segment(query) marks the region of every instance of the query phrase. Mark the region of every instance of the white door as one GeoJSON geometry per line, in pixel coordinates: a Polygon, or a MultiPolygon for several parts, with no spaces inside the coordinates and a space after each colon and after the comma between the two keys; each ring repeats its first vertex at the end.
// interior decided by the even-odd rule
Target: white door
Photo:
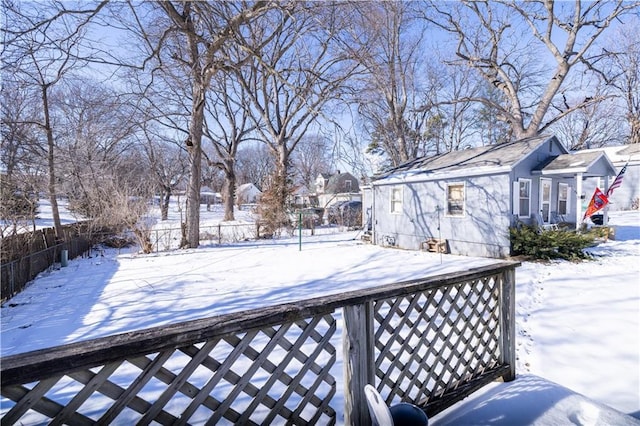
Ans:
{"type": "Polygon", "coordinates": [[[540,183],[540,212],[544,223],[548,224],[550,221],[551,195],[552,181],[548,179],[541,178],[540,183]]]}

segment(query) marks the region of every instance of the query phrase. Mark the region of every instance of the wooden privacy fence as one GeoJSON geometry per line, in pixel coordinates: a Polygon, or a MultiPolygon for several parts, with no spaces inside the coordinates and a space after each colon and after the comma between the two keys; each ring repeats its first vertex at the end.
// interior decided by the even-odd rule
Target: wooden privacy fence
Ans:
{"type": "Polygon", "coordinates": [[[515,378],[515,327],[514,304],[515,268],[519,263],[503,262],[465,271],[181,323],[1,358],[2,424],[35,423],[87,425],[92,424],[290,424],[297,425],[342,423],[362,426],[370,423],[363,388],[366,383],[374,384],[389,404],[405,401],[420,405],[431,417],[483,385],[500,377],[508,381],[515,378]]]}
{"type": "Polygon", "coordinates": [[[32,280],[40,273],[46,270],[56,263],[61,262],[61,254],[63,250],[67,251],[68,259],[72,259],[85,253],[90,249],[91,243],[87,223],[79,221],[79,223],[63,226],[63,234],[60,239],[56,239],[54,227],[37,230],[31,233],[18,234],[2,238],[2,263],[0,267],[0,300],[4,301],[9,299],[19,292],[23,290],[27,283],[32,280]]]}

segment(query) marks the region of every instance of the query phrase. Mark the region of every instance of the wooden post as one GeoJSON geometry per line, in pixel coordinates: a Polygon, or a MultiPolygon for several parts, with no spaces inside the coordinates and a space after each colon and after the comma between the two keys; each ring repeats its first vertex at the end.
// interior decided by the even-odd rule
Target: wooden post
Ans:
{"type": "Polygon", "coordinates": [[[515,380],[516,374],[515,325],[515,267],[504,271],[501,278],[500,291],[500,359],[502,365],[509,365],[509,372],[503,376],[505,382],[515,380]]]}
{"type": "Polygon", "coordinates": [[[374,385],[375,375],[373,336],[373,325],[372,302],[366,302],[362,304],[343,307],[343,318],[344,322],[343,333],[343,359],[344,381],[345,411],[344,425],[362,426],[371,424],[364,388],[366,384],[374,385]]]}

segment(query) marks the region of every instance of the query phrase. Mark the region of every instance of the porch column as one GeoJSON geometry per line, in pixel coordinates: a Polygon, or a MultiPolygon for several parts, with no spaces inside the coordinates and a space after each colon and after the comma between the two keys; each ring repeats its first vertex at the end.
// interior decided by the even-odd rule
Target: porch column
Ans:
{"type": "Polygon", "coordinates": [[[582,211],[582,181],[583,173],[577,173],[576,176],[576,218],[575,230],[579,230],[582,219],[583,212],[582,211]]]}
{"type": "MultiPolygon", "coordinates": [[[[607,226],[608,224],[608,217],[609,203],[607,203],[604,208],[602,212],[603,216],[603,226],[607,226]]],[[[609,188],[609,176],[607,175],[603,176],[604,184],[604,188],[603,192],[607,195],[609,188]]]]}

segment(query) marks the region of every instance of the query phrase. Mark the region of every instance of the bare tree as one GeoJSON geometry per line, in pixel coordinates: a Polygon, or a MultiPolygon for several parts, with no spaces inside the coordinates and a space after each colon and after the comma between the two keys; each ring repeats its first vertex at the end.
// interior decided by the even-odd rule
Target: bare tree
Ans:
{"type": "MultiPolygon", "coordinates": [[[[345,3],[306,3],[298,2],[291,11],[273,11],[254,25],[248,37],[261,41],[268,35],[274,37],[272,41],[264,46],[260,53],[236,74],[252,103],[252,116],[263,141],[268,145],[275,160],[275,172],[263,197],[263,205],[267,206],[275,227],[288,221],[285,209],[291,183],[290,168],[291,155],[306,133],[322,113],[322,108],[342,95],[346,82],[357,66],[339,47],[337,36],[346,24],[345,3]]],[[[239,45],[257,45],[257,41],[242,41],[239,45]]]]}
{"type": "Polygon", "coordinates": [[[637,30],[640,23],[640,18],[636,17],[627,24],[634,29],[630,31],[626,28],[619,28],[612,36],[608,47],[603,48],[605,68],[603,75],[605,79],[622,100],[624,107],[624,112],[628,125],[628,132],[627,143],[640,143],[640,35],[637,30]]]}
{"type": "Polygon", "coordinates": [[[501,109],[496,107],[498,105],[505,105],[504,94],[494,86],[485,81],[479,88],[479,96],[492,102],[484,102],[479,104],[475,111],[474,120],[474,127],[479,137],[481,145],[484,146],[507,142],[512,139],[512,135],[511,127],[504,121],[500,120],[501,114],[501,109]]]}
{"type": "Polygon", "coordinates": [[[475,104],[468,99],[480,91],[480,85],[469,70],[463,67],[448,67],[438,60],[431,63],[424,67],[427,80],[424,96],[424,107],[419,109],[423,115],[418,122],[422,131],[421,136],[426,142],[421,149],[421,155],[436,154],[458,150],[462,148],[474,145],[476,118],[476,111],[475,104]]]}
{"type": "Polygon", "coordinates": [[[39,138],[40,129],[35,126],[38,114],[39,99],[24,87],[19,87],[19,82],[12,80],[6,76],[0,89],[0,117],[1,121],[0,128],[1,133],[0,144],[0,162],[3,166],[3,172],[10,178],[16,173],[36,174],[44,171],[44,164],[42,160],[47,157],[39,138]]]}
{"type": "Polygon", "coordinates": [[[347,166],[362,183],[369,183],[371,176],[383,169],[384,158],[380,155],[372,154],[367,148],[363,148],[361,139],[356,135],[354,131],[348,131],[338,128],[334,134],[334,144],[337,156],[343,164],[347,166]]]}
{"type": "Polygon", "coordinates": [[[38,5],[7,2],[3,2],[6,15],[5,20],[11,25],[3,30],[4,39],[3,52],[3,72],[8,73],[25,84],[24,88],[38,93],[41,106],[41,114],[34,123],[42,130],[46,139],[46,151],[48,170],[48,190],[57,238],[62,237],[62,228],[58,206],[56,166],[56,128],[51,116],[51,96],[55,86],[63,81],[72,71],[87,63],[81,57],[83,50],[82,43],[88,22],[107,2],[96,3],[85,9],[67,10],[63,4],[52,3],[38,5]]]}
{"type": "Polygon", "coordinates": [[[171,23],[158,38],[160,44],[168,50],[166,58],[182,66],[190,86],[189,134],[184,143],[189,155],[190,165],[189,181],[187,187],[186,239],[182,245],[193,248],[199,245],[200,193],[202,158],[202,142],[207,92],[213,78],[218,72],[226,70],[230,65],[223,53],[223,49],[237,32],[242,32],[240,28],[276,5],[266,1],[260,1],[249,4],[232,2],[200,2],[165,1],[152,4],[163,11],[171,23]],[[178,49],[182,43],[186,48],[178,49]],[[164,43],[173,39],[174,43],[164,43]]]}
{"type": "Polygon", "coordinates": [[[19,89],[13,81],[4,80],[0,93],[1,120],[0,129],[0,162],[1,166],[0,179],[0,217],[2,221],[0,232],[3,237],[9,234],[16,234],[25,229],[35,230],[38,211],[39,192],[42,188],[42,179],[47,167],[42,163],[45,156],[42,150],[42,145],[39,140],[39,130],[32,125],[37,115],[35,108],[38,104],[38,100],[30,99],[25,91],[19,89]]]}
{"type": "Polygon", "coordinates": [[[371,136],[373,149],[378,147],[388,155],[391,165],[395,166],[419,156],[423,142],[421,135],[425,117],[423,113],[411,116],[418,106],[416,102],[420,84],[423,33],[424,29],[417,25],[417,2],[394,1],[380,2],[354,2],[353,7],[351,31],[345,41],[351,54],[365,69],[358,88],[356,99],[359,114],[365,120],[365,128],[371,136]]]}
{"type": "Polygon", "coordinates": [[[127,171],[119,166],[127,151],[134,151],[133,136],[137,123],[133,122],[133,115],[131,111],[114,90],[93,80],[77,77],[60,86],[51,98],[53,108],[52,112],[59,129],[56,136],[59,155],[58,164],[59,174],[62,179],[64,189],[70,200],[70,206],[89,218],[99,217],[102,203],[94,206],[90,202],[98,187],[127,171]]]}
{"type": "Polygon", "coordinates": [[[598,103],[586,105],[553,125],[552,128],[554,132],[569,150],[588,149],[623,143],[625,139],[625,126],[624,117],[619,114],[616,99],[610,97],[598,103]]]}
{"type": "Polygon", "coordinates": [[[223,185],[224,221],[234,221],[234,212],[235,190],[237,185],[236,166],[236,160],[238,149],[242,142],[250,139],[255,132],[256,126],[250,118],[248,100],[241,86],[237,84],[227,75],[219,74],[212,83],[210,100],[207,104],[209,110],[205,117],[205,129],[204,136],[211,142],[214,152],[214,156],[207,156],[208,164],[217,168],[223,172],[225,177],[225,184],[223,185]]]}
{"type": "Polygon", "coordinates": [[[236,163],[238,183],[252,183],[256,185],[261,189],[265,188],[270,176],[272,176],[274,171],[274,164],[273,157],[270,153],[266,144],[262,143],[248,143],[240,147],[237,154],[236,163]]]}
{"type": "Polygon", "coordinates": [[[638,8],[639,2],[615,1],[573,2],[535,1],[522,3],[503,0],[483,2],[444,3],[432,0],[425,19],[457,37],[456,55],[461,62],[474,69],[487,81],[503,93],[507,104],[496,104],[494,100],[482,97],[472,98],[499,111],[499,118],[509,124],[515,138],[523,138],[535,135],[572,112],[602,99],[594,95],[587,95],[570,104],[565,93],[569,74],[572,69],[592,70],[594,66],[593,45],[612,23],[638,8]]]}
{"type": "Polygon", "coordinates": [[[135,176],[139,176],[135,169],[140,163],[141,158],[133,155],[122,159],[122,163],[128,165],[127,169],[135,173],[128,173],[124,170],[120,173],[113,175],[105,175],[99,185],[88,188],[86,201],[95,213],[92,223],[96,229],[109,229],[113,232],[132,232],[139,247],[145,253],[149,253],[153,250],[150,236],[152,228],[155,222],[155,218],[149,215],[149,202],[155,188],[152,181],[145,179],[136,179],[135,176]]]}
{"type": "Polygon", "coordinates": [[[292,165],[297,185],[303,185],[312,192],[315,192],[315,180],[320,173],[324,172],[328,172],[332,170],[331,145],[329,140],[321,134],[305,136],[300,142],[296,150],[292,155],[292,165]]]}
{"type": "Polygon", "coordinates": [[[182,184],[188,173],[188,162],[186,156],[186,151],[181,147],[179,143],[168,136],[152,121],[142,122],[142,129],[138,133],[143,154],[149,166],[152,180],[156,189],[160,194],[160,204],[161,220],[164,221],[168,219],[169,206],[170,200],[176,188],[182,184]]]}

